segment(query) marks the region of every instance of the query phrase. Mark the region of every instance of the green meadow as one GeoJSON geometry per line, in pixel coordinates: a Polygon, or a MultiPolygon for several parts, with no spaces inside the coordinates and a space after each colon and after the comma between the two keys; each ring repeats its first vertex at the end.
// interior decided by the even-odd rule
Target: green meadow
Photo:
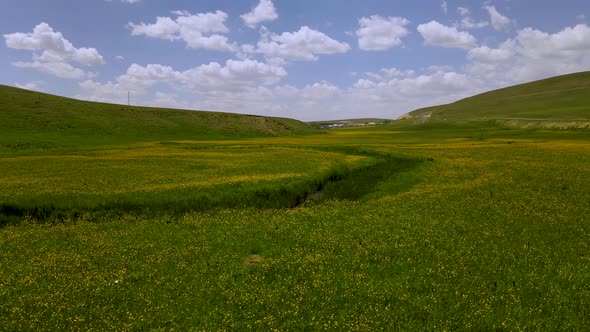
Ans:
{"type": "MultiPolygon", "coordinates": [[[[590,131],[582,127],[549,128],[519,126],[492,119],[457,121],[433,120],[420,126],[409,120],[368,127],[315,131],[295,121],[256,119],[253,123],[242,123],[249,135],[213,123],[208,131],[177,128],[150,109],[137,110],[147,123],[158,123],[162,131],[121,130],[102,140],[103,132],[96,127],[83,139],[84,124],[44,131],[39,126],[30,137],[9,123],[26,125],[31,107],[23,107],[19,115],[7,115],[9,102],[0,113],[13,134],[2,136],[0,167],[0,330],[376,330],[584,330],[590,323],[590,131]],[[276,121],[290,128],[285,134],[269,129],[276,121]]],[[[578,98],[578,117],[588,115],[589,105],[578,98]]],[[[118,114],[97,114],[107,122],[118,114]]],[[[202,115],[174,110],[182,117],[202,115]]]]}

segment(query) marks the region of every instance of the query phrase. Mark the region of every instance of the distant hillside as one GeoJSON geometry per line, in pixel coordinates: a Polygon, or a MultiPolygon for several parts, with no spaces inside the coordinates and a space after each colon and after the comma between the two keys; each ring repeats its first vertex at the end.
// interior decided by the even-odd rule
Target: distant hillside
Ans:
{"type": "Polygon", "coordinates": [[[490,120],[536,122],[542,121],[559,122],[582,122],[582,126],[590,120],[590,72],[582,72],[542,80],[492,91],[471,97],[450,104],[418,109],[401,117],[423,121],[443,121],[460,122],[478,120],[490,120]]]}
{"type": "Polygon", "coordinates": [[[294,135],[314,132],[311,127],[298,120],[227,113],[162,109],[89,102],[61,97],[0,85],[0,148],[19,149],[85,145],[110,144],[166,140],[193,139],[216,139],[267,136],[294,135]]]}

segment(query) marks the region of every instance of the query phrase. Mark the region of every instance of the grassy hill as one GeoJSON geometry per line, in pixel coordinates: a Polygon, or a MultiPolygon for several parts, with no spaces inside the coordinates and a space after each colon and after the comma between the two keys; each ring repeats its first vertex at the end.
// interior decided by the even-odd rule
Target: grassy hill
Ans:
{"type": "Polygon", "coordinates": [[[178,110],[129,106],[81,101],[0,85],[0,149],[22,149],[67,146],[114,144],[175,139],[214,139],[289,135],[309,133],[314,130],[298,120],[226,113],[178,110]]]}
{"type": "Polygon", "coordinates": [[[412,119],[423,117],[432,121],[445,120],[452,122],[461,122],[478,120],[529,121],[586,122],[590,121],[590,72],[583,72],[556,77],[496,90],[460,100],[450,104],[436,106],[415,110],[404,117],[412,119]]]}

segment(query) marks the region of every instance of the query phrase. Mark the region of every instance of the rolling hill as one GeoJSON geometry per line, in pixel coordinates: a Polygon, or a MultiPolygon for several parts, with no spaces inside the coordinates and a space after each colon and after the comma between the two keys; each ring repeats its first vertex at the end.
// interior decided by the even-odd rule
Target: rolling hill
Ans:
{"type": "Polygon", "coordinates": [[[542,80],[496,90],[460,100],[450,104],[436,106],[418,109],[401,117],[408,119],[420,119],[434,121],[462,122],[486,120],[533,122],[564,122],[573,123],[577,122],[590,124],[590,72],[581,72],[542,80]]]}
{"type": "Polygon", "coordinates": [[[127,143],[177,139],[216,139],[291,135],[311,133],[315,130],[300,121],[290,119],[215,112],[193,111],[140,107],[81,101],[7,86],[0,85],[0,149],[26,149],[127,143]]]}

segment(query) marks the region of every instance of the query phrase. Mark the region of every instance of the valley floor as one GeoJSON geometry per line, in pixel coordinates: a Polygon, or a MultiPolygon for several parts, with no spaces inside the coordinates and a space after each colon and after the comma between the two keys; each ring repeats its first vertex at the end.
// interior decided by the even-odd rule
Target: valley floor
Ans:
{"type": "MultiPolygon", "coordinates": [[[[205,191],[212,199],[231,189],[245,195],[276,186],[283,188],[296,187],[306,180],[335,169],[372,166],[374,155],[390,155],[403,160],[422,160],[411,167],[400,169],[372,184],[372,190],[352,199],[337,198],[305,202],[294,208],[263,208],[245,199],[243,206],[220,206],[209,210],[150,213],[146,210],[102,214],[97,220],[86,210],[45,223],[30,219],[0,227],[0,330],[128,330],[169,329],[241,330],[246,329],[313,330],[493,330],[584,330],[590,323],[590,132],[586,130],[529,130],[494,127],[385,126],[336,130],[323,135],[226,141],[156,143],[106,152],[105,170],[116,164],[117,182],[100,176],[100,165],[92,164],[96,175],[88,178],[87,188],[102,188],[106,191],[73,202],[92,209],[92,201],[107,202],[116,188],[127,192],[119,199],[142,203],[154,203],[141,187],[155,183],[172,188],[187,181],[197,183],[167,195],[165,190],[154,197],[175,199],[187,193],[205,191]],[[200,181],[225,181],[233,175],[237,180],[221,187],[199,185],[200,181]],[[157,161],[142,154],[147,151],[168,157],[157,161]],[[269,181],[251,176],[277,174],[269,181]],[[217,164],[225,171],[214,172],[217,164]]],[[[0,177],[2,201],[9,202],[11,191],[22,190],[24,195],[10,202],[16,206],[44,202],[58,196],[55,205],[76,195],[80,179],[62,177],[63,169],[84,167],[84,158],[72,157],[69,163],[48,153],[0,157],[0,167],[13,173],[0,177]],[[37,163],[21,175],[12,165],[34,165],[17,158],[29,158],[37,163]],[[53,192],[54,188],[70,188],[67,194],[53,192]],[[57,178],[72,182],[53,187],[57,178]]],[[[100,154],[92,150],[85,158],[100,154]]],[[[363,186],[358,182],[348,191],[363,186]]]]}

